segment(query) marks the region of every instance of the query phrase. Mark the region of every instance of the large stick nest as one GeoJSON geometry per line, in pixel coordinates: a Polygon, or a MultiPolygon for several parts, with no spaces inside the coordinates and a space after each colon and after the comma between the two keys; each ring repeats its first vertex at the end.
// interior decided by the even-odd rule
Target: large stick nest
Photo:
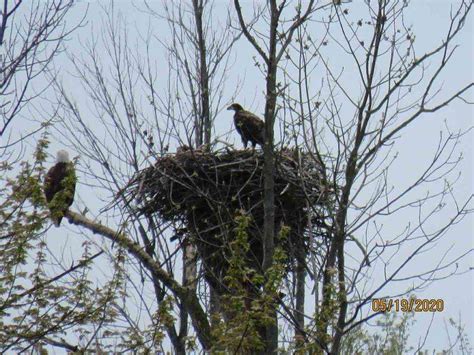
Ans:
{"type": "MultiPolygon", "coordinates": [[[[249,264],[256,270],[260,270],[263,257],[262,249],[264,212],[263,205],[264,194],[263,153],[250,150],[240,150],[213,152],[186,150],[157,159],[156,165],[144,169],[135,177],[127,190],[127,196],[131,200],[135,197],[141,214],[158,214],[163,220],[184,225],[181,236],[196,245],[201,260],[204,266],[206,279],[217,291],[222,287],[225,274],[229,241],[233,238],[236,214],[243,213],[251,217],[251,223],[247,233],[250,246],[248,257],[249,264]]],[[[283,243],[288,256],[288,265],[291,266],[297,256],[304,258],[305,252],[304,232],[308,222],[309,206],[322,205],[327,198],[326,188],[322,178],[321,167],[312,157],[291,150],[285,149],[275,152],[274,190],[275,194],[275,230],[278,231],[282,225],[290,227],[290,235],[283,243]]]]}

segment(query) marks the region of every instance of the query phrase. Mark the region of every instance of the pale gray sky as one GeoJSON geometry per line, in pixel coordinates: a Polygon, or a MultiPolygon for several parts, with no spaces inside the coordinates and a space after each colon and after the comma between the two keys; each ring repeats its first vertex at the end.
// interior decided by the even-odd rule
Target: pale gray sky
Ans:
{"type": "MultiPolygon", "coordinates": [[[[416,172],[429,163],[441,131],[446,131],[445,124],[452,130],[466,129],[472,125],[473,109],[458,100],[436,114],[425,117],[404,132],[396,148],[399,157],[391,171],[391,183],[400,188],[416,176],[416,172]]],[[[417,294],[417,298],[442,298],[445,304],[445,311],[435,315],[424,349],[440,349],[448,345],[444,323],[449,317],[461,320],[474,342],[473,272],[464,272],[463,274],[438,281],[417,294]]],[[[236,100],[260,115],[264,108],[264,79],[253,64],[252,57],[256,54],[242,37],[237,45],[238,51],[233,53],[235,60],[232,65],[232,72],[225,84],[224,101],[232,101],[233,87],[240,81],[241,87],[236,100]]],[[[413,26],[416,37],[415,47],[420,55],[440,42],[448,26],[451,1],[416,0],[412,3],[405,23],[413,26]]],[[[443,240],[410,265],[414,270],[429,269],[428,265],[434,265],[448,250],[447,259],[472,251],[469,255],[459,262],[459,270],[467,270],[473,266],[473,217],[469,216],[452,228],[443,240]]],[[[459,46],[456,55],[443,77],[442,92],[452,93],[455,89],[473,81],[473,24],[472,13],[462,33],[455,41],[459,46]]],[[[68,51],[79,57],[83,51],[81,46],[91,39],[99,39],[99,51],[102,31],[101,18],[104,14],[96,1],[81,1],[74,9],[68,21],[72,24],[77,22],[88,5],[87,25],[75,32],[67,43],[68,51]]],[[[133,41],[150,28],[154,35],[166,38],[169,34],[165,23],[156,21],[149,23],[147,17],[138,11],[131,1],[116,1],[116,11],[125,14],[129,29],[128,35],[133,41]]],[[[472,133],[468,134],[456,150],[465,156],[458,169],[461,174],[454,193],[460,200],[473,194],[473,178],[472,133]]],[[[68,74],[71,65],[66,55],[60,55],[54,64],[79,104],[86,103],[83,91],[68,74]]],[[[415,346],[418,338],[423,335],[431,319],[431,314],[415,314],[416,326],[410,334],[410,343],[415,346]]],[[[398,233],[402,225],[414,217],[408,213],[397,216],[396,220],[383,220],[386,235],[398,233]]],[[[77,191],[78,201],[82,200],[96,211],[103,207],[102,202],[92,198],[87,186],[82,185],[77,191]]],[[[232,121],[228,111],[221,111],[215,123],[215,133],[219,135],[228,132],[232,121]]],[[[230,2],[217,0],[215,4],[214,20],[224,21],[230,2]]],[[[358,13],[363,13],[363,1],[355,0],[344,5],[356,19],[358,13]]],[[[151,51],[164,66],[157,69],[164,77],[167,73],[163,52],[158,45],[151,51]]],[[[331,43],[325,53],[335,65],[345,66],[344,58],[338,53],[331,54],[331,43]]],[[[349,69],[342,78],[348,88],[359,89],[349,69]]],[[[80,244],[82,238],[74,235],[74,229],[69,229],[68,243],[80,244]]],[[[401,282],[393,286],[394,293],[409,287],[410,283],[401,282]]],[[[372,274],[373,282],[380,281],[383,270],[374,269],[372,274]]],[[[234,131],[227,139],[238,145],[239,140],[234,131]]],[[[54,141],[52,146],[51,153],[66,142],[54,141]]],[[[314,37],[318,37],[318,26],[314,23],[314,37]]],[[[319,79],[315,73],[314,85],[316,91],[319,79]]],[[[252,1],[245,1],[244,6],[252,6],[252,1]]],[[[89,110],[92,126],[94,112],[89,110]]],[[[471,90],[469,97],[472,103],[474,98],[471,90]]],[[[399,250],[401,257],[408,250],[399,250]]],[[[453,210],[447,210],[441,219],[453,210]]],[[[397,262],[396,256],[393,260],[394,267],[397,262]]],[[[439,276],[451,272],[451,268],[439,276]]],[[[440,186],[429,186],[434,190],[440,186]]]]}

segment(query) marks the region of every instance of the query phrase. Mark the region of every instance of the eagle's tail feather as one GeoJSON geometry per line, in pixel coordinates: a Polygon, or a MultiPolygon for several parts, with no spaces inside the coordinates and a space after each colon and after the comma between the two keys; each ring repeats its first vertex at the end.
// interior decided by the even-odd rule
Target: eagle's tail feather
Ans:
{"type": "Polygon", "coordinates": [[[51,216],[51,219],[55,227],[59,227],[63,218],[63,215],[59,216],[55,215],[57,216],[51,216]]]}
{"type": "Polygon", "coordinates": [[[54,218],[53,216],[52,220],[55,227],[59,227],[61,222],[61,219],[63,218],[54,218]]]}

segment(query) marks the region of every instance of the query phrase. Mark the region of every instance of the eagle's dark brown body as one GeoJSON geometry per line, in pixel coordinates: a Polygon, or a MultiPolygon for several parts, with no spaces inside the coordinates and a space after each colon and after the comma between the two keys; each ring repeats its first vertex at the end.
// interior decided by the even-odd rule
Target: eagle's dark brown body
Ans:
{"type": "Polygon", "coordinates": [[[263,147],[265,139],[264,128],[264,122],[258,117],[252,113],[243,109],[243,107],[239,104],[235,103],[228,107],[228,110],[235,110],[234,119],[234,123],[237,131],[240,135],[246,149],[249,141],[250,141],[254,149],[257,143],[258,144],[263,147]]]}
{"type": "Polygon", "coordinates": [[[50,168],[46,175],[44,183],[44,191],[47,203],[51,211],[51,217],[55,225],[59,226],[64,215],[73,202],[74,198],[76,179],[74,168],[72,162],[57,162],[54,166],[50,168]]]}

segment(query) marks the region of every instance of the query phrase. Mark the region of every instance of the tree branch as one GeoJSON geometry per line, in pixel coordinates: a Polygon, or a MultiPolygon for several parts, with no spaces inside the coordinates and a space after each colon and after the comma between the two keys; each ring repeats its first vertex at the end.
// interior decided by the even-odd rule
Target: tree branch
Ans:
{"type": "Polygon", "coordinates": [[[173,292],[174,295],[182,301],[190,315],[199,340],[205,350],[210,350],[212,342],[210,328],[206,314],[200,304],[198,299],[191,288],[185,287],[178,284],[173,277],[160,267],[160,265],[137,243],[130,239],[127,235],[122,232],[114,230],[97,222],[88,219],[80,214],[70,211],[65,214],[69,222],[76,225],[81,226],[116,243],[121,247],[125,249],[139,261],[144,267],[150,271],[153,276],[173,292]]]}
{"type": "Polygon", "coordinates": [[[234,4],[238,17],[240,26],[242,30],[242,31],[247,39],[257,51],[262,58],[265,62],[267,66],[269,65],[270,61],[270,60],[267,55],[263,50],[258,44],[256,40],[250,33],[247,28],[247,24],[245,22],[243,18],[242,12],[239,0],[234,0],[234,4]]]}

